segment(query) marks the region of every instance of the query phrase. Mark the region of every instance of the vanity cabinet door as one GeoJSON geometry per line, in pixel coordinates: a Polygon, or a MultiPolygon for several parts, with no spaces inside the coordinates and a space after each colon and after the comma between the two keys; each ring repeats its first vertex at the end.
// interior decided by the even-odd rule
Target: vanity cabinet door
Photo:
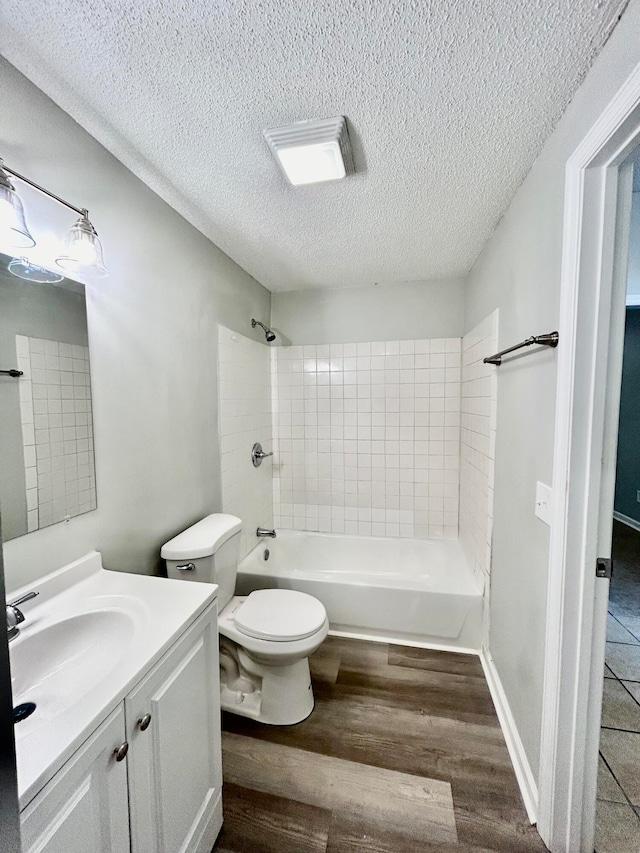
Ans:
{"type": "Polygon", "coordinates": [[[21,815],[22,853],[130,853],[126,760],[117,761],[114,751],[125,742],[125,718],[123,705],[120,705],[91,736],[24,810],[21,815]]]}
{"type": "Polygon", "coordinates": [[[198,619],[125,700],[127,737],[130,744],[128,763],[132,853],[209,853],[222,824],[220,714],[217,614],[215,602],[198,619]]]}

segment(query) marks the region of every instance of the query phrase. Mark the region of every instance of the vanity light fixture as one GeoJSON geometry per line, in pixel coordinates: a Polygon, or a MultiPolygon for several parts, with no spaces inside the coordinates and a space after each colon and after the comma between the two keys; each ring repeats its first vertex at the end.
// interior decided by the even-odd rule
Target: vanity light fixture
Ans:
{"type": "Polygon", "coordinates": [[[27,257],[14,257],[8,265],[9,272],[18,277],[34,283],[56,283],[62,281],[64,277],[61,273],[32,263],[27,257]]]}
{"type": "Polygon", "coordinates": [[[341,179],[355,170],[345,116],[338,116],[327,119],[303,121],[289,126],[265,130],[264,137],[283,172],[292,185],[297,186],[341,179]]]}
{"type": "Polygon", "coordinates": [[[10,245],[24,248],[34,246],[35,242],[26,225],[23,205],[16,192],[10,176],[25,183],[64,206],[76,212],[80,216],[68,233],[65,239],[65,252],[55,260],[59,267],[72,274],[89,274],[95,276],[107,276],[108,272],[104,264],[102,244],[93,225],[88,218],[88,210],[75,206],[10,168],[0,158],[0,229],[10,245]]]}
{"type": "Polygon", "coordinates": [[[0,159],[0,229],[6,234],[11,245],[20,248],[29,248],[35,245],[35,241],[28,229],[25,218],[23,205],[0,159]]]}

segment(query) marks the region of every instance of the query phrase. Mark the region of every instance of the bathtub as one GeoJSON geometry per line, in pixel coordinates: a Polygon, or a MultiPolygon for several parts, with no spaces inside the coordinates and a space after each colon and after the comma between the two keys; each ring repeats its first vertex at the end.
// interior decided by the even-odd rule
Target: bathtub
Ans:
{"type": "Polygon", "coordinates": [[[272,588],[293,589],[309,593],[319,599],[327,610],[332,634],[433,648],[475,652],[480,649],[483,599],[458,540],[424,540],[363,537],[284,530],[278,529],[276,539],[263,541],[239,564],[236,593],[244,596],[255,589],[272,588]]]}

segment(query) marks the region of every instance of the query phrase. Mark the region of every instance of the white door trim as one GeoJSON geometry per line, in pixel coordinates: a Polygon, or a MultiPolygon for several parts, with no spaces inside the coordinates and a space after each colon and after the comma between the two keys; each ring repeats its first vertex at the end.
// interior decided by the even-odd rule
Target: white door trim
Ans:
{"type": "Polygon", "coordinates": [[[604,441],[605,395],[610,339],[609,334],[618,167],[640,139],[640,63],[634,70],[568,160],[566,169],[563,247],[561,283],[553,480],[554,492],[548,583],[547,621],[539,791],[538,830],[552,853],[575,853],[587,850],[589,820],[584,821],[585,809],[594,808],[585,799],[598,755],[586,754],[589,741],[589,695],[594,676],[591,665],[591,647],[595,593],[596,532],[600,506],[601,455],[604,441]]]}

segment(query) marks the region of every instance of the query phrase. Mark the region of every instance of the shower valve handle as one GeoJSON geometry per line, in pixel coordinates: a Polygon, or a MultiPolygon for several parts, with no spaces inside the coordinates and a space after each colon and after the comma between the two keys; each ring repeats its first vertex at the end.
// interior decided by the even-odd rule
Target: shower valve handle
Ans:
{"type": "Polygon", "coordinates": [[[259,467],[263,459],[274,455],[272,451],[267,453],[263,451],[262,446],[258,441],[253,446],[251,454],[252,462],[254,467],[259,467]]]}

